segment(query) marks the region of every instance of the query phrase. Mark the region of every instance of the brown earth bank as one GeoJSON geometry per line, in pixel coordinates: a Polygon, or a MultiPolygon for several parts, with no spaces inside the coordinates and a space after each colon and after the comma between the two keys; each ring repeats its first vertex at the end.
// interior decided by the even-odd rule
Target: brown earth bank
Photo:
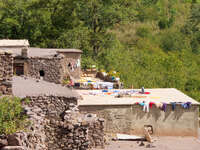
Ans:
{"type": "MultiPolygon", "coordinates": [[[[144,142],[144,146],[140,146],[141,142],[133,141],[110,141],[108,146],[107,144],[104,150],[146,150],[150,149],[155,150],[199,150],[200,148],[200,138],[188,137],[154,137],[155,141],[152,145],[154,146],[150,148],[148,148],[148,142],[144,142]]],[[[101,150],[99,149],[91,149],[94,150],[101,150]]]]}

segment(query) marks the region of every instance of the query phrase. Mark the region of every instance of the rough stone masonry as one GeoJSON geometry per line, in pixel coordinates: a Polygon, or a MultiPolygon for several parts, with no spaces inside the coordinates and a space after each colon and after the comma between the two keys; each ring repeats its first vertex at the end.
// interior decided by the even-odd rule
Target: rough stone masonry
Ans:
{"type": "Polygon", "coordinates": [[[13,73],[13,66],[12,68],[13,62],[13,58],[11,53],[3,51],[0,51],[0,94],[9,95],[13,94],[12,93],[12,84],[11,84],[13,73]]]}
{"type": "MultiPolygon", "coordinates": [[[[94,115],[90,114],[84,115],[79,112],[77,104],[77,100],[78,98],[74,95],[73,97],[69,92],[65,95],[59,95],[58,93],[54,95],[49,95],[44,90],[40,90],[46,93],[43,95],[34,93],[25,93],[24,88],[27,92],[27,84],[22,84],[20,81],[19,86],[20,84],[23,88],[22,92],[26,95],[23,99],[29,99],[30,103],[23,103],[24,112],[28,117],[30,124],[25,131],[20,131],[11,135],[0,135],[0,149],[5,150],[73,150],[86,150],[92,147],[104,147],[104,120],[99,118],[94,115]]],[[[3,95],[12,93],[12,86],[11,82],[13,77],[13,61],[12,54],[5,52],[1,52],[0,55],[0,87],[0,91],[3,95]]],[[[15,90],[20,88],[16,86],[13,86],[13,95],[17,97],[15,90]]],[[[38,80],[36,86],[38,88],[38,84],[38,80]]],[[[42,87],[44,86],[42,81],[42,87]]],[[[65,93],[68,91],[65,89],[65,93]]]]}
{"type": "Polygon", "coordinates": [[[4,150],[11,148],[17,150],[85,150],[89,149],[93,147],[97,147],[104,148],[104,120],[99,118],[92,114],[88,114],[86,115],[80,114],[75,101],[68,101],[65,97],[49,96],[33,96],[31,97],[26,97],[30,99],[30,103],[28,105],[24,105],[26,114],[29,116],[29,120],[31,123],[27,128],[26,132],[22,131],[14,134],[3,137],[0,137],[0,148],[4,150]]]}
{"type": "Polygon", "coordinates": [[[27,67],[28,76],[39,79],[41,78],[41,74],[39,73],[43,72],[43,79],[46,81],[53,82],[59,84],[61,84],[63,81],[65,73],[64,72],[64,56],[60,55],[57,57],[52,57],[40,58],[38,57],[34,58],[30,58],[27,60],[27,64],[28,68],[27,67]]]}

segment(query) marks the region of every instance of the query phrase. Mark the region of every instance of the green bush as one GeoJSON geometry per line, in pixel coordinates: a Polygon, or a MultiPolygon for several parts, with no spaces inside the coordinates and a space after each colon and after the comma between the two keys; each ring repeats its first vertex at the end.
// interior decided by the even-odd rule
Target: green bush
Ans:
{"type": "Polygon", "coordinates": [[[96,62],[90,57],[83,57],[81,63],[82,70],[83,69],[88,69],[92,68],[92,65],[96,65],[96,62]]]}
{"type": "Polygon", "coordinates": [[[183,35],[179,32],[173,31],[174,30],[169,30],[167,31],[162,34],[161,35],[161,44],[160,42],[161,48],[165,51],[178,51],[176,50],[181,51],[182,49],[186,49],[187,47],[187,42],[185,40],[183,35]]]}
{"type": "Polygon", "coordinates": [[[23,116],[23,109],[21,103],[21,99],[16,97],[4,97],[0,99],[0,134],[11,134],[23,129],[24,127],[26,118],[24,114],[23,116]]]}
{"type": "Polygon", "coordinates": [[[188,92],[195,91],[200,91],[200,80],[198,79],[191,79],[187,81],[185,85],[185,91],[190,91],[188,92]]]}
{"type": "Polygon", "coordinates": [[[137,35],[140,37],[145,38],[143,37],[148,37],[151,33],[150,34],[150,29],[146,27],[139,27],[136,32],[136,36],[137,35]]]}

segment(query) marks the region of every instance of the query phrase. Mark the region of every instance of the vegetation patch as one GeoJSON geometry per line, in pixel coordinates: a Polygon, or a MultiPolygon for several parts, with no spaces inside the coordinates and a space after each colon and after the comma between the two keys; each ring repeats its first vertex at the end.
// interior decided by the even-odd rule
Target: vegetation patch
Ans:
{"type": "Polygon", "coordinates": [[[22,107],[22,101],[20,98],[14,97],[3,97],[1,98],[0,99],[0,135],[3,134],[11,134],[24,129],[27,122],[26,119],[26,115],[24,115],[24,110],[22,107]]]}

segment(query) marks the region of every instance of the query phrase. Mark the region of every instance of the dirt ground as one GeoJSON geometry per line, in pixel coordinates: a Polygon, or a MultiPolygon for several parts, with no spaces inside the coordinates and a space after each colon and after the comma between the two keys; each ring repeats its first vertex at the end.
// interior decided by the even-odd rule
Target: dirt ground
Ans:
{"type": "MultiPolygon", "coordinates": [[[[108,146],[107,144],[104,150],[146,150],[150,149],[155,150],[200,150],[200,138],[188,137],[154,137],[155,141],[156,140],[152,145],[156,147],[147,148],[148,142],[144,142],[144,146],[140,146],[140,143],[142,142],[132,141],[110,141],[108,146]]],[[[95,150],[103,150],[101,149],[92,149],[95,150]]]]}

